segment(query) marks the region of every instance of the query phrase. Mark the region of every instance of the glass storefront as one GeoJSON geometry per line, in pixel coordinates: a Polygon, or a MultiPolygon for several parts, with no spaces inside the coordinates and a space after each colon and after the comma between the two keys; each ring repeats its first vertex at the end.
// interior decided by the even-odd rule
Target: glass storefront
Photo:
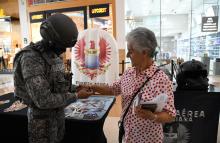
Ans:
{"type": "MultiPolygon", "coordinates": [[[[41,35],[40,34],[40,26],[42,22],[43,21],[48,17],[56,13],[61,13],[66,15],[70,17],[76,24],[79,31],[79,32],[82,31],[87,28],[87,12],[86,7],[76,7],[78,8],[73,8],[61,9],[45,11],[40,12],[36,12],[30,13],[31,29],[31,36],[32,42],[36,42],[42,39],[41,35]]],[[[71,48],[68,48],[65,54],[62,55],[67,70],[70,70],[71,50],[71,48]]]]}
{"type": "Polygon", "coordinates": [[[78,7],[80,8],[75,8],[63,9],[53,10],[40,12],[36,12],[30,13],[31,25],[31,38],[33,42],[37,42],[37,41],[41,40],[40,30],[40,26],[42,22],[43,21],[48,17],[56,13],[62,13],[70,17],[76,24],[79,31],[81,31],[87,28],[87,19],[86,15],[87,15],[86,11],[86,7],[78,7]]]}
{"type": "MultiPolygon", "coordinates": [[[[88,18],[88,28],[100,28],[107,31],[113,35],[113,27],[112,20],[113,22],[112,11],[112,4],[109,4],[109,16],[96,17],[92,18],[89,15],[88,18]]],[[[89,8],[87,9],[88,11],[89,14],[89,8]]]]}
{"type": "MultiPolygon", "coordinates": [[[[31,34],[31,38],[33,42],[36,42],[42,39],[40,33],[40,26],[42,22],[43,21],[51,15],[55,14],[56,13],[62,13],[72,18],[72,19],[76,24],[79,31],[79,32],[85,30],[83,29],[92,28],[99,28],[107,31],[113,35],[113,25],[112,20],[113,22],[112,11],[112,4],[105,4],[101,5],[92,5],[95,6],[107,6],[108,10],[109,10],[109,14],[102,16],[97,15],[93,17],[90,16],[90,14],[89,10],[90,6],[86,6],[70,8],[60,9],[51,10],[34,12],[30,13],[30,20],[31,34]]],[[[66,66],[68,70],[70,66],[70,65],[67,64],[71,62],[67,62],[71,60],[71,50],[69,47],[66,52],[63,56],[64,60],[64,63],[68,66],[66,66]]],[[[95,13],[98,14],[100,13],[95,13]]]]}
{"type": "Polygon", "coordinates": [[[1,17],[0,20],[0,71],[8,69],[9,67],[10,56],[12,56],[14,51],[12,48],[12,34],[11,36],[12,28],[11,17],[7,16],[9,17],[1,17]]]}
{"type": "Polygon", "coordinates": [[[182,59],[185,61],[193,59],[196,59],[201,61],[201,57],[206,56],[210,57],[211,61],[210,68],[211,72],[213,68],[212,63],[215,62],[216,58],[220,58],[220,33],[218,21],[219,15],[219,0],[156,0],[141,0],[137,3],[136,1],[132,0],[125,1],[126,33],[127,33],[136,27],[146,27],[150,29],[155,32],[157,38],[158,44],[158,49],[159,53],[157,56],[161,61],[168,60],[173,60],[182,59]]]}
{"type": "Polygon", "coordinates": [[[81,31],[88,28],[100,28],[107,31],[113,35],[113,25],[112,20],[113,22],[112,13],[112,4],[109,4],[109,16],[96,17],[92,17],[92,19],[89,15],[89,7],[84,6],[86,7],[71,8],[54,10],[40,12],[36,12],[30,13],[31,25],[31,38],[33,42],[39,41],[41,38],[40,32],[39,34],[41,22],[51,15],[58,12],[58,13],[62,13],[72,18],[72,19],[76,24],[79,31],[81,31]],[[32,19],[34,18],[40,18],[38,19],[32,19]]]}

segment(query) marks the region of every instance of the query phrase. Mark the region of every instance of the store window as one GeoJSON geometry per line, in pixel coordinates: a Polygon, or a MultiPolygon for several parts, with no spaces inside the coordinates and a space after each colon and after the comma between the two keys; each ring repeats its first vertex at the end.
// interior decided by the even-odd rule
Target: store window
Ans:
{"type": "Polygon", "coordinates": [[[107,31],[111,34],[113,35],[113,25],[112,20],[113,22],[112,14],[113,16],[112,11],[112,4],[103,4],[99,5],[94,5],[88,6],[87,10],[89,14],[88,15],[88,28],[99,28],[107,31]]]}
{"type": "Polygon", "coordinates": [[[13,50],[12,49],[12,36],[11,34],[12,30],[12,26],[11,17],[7,16],[3,17],[1,17],[0,20],[0,71],[5,70],[9,68],[9,56],[12,55],[13,50]]]}
{"type": "Polygon", "coordinates": [[[84,12],[82,11],[75,11],[73,12],[62,12],[62,14],[64,14],[68,16],[76,23],[78,30],[79,31],[83,31],[85,29],[84,22],[84,12]]]}
{"type": "Polygon", "coordinates": [[[0,19],[0,34],[1,32],[0,37],[0,48],[3,49],[3,52],[6,53],[10,52],[11,48],[11,34],[10,34],[12,31],[12,27],[11,18],[9,17],[3,17],[1,18],[0,19]]]}
{"type": "Polygon", "coordinates": [[[70,17],[76,24],[79,31],[81,31],[87,28],[86,11],[86,7],[78,7],[80,8],[76,8],[60,9],[47,11],[37,12],[30,13],[31,29],[32,42],[36,42],[42,39],[40,33],[40,26],[42,22],[43,21],[48,17],[56,13],[61,13],[66,15],[70,17]]]}
{"type": "Polygon", "coordinates": [[[0,20],[0,32],[11,32],[12,31],[11,28],[12,30],[11,26],[12,28],[11,23],[11,18],[9,17],[1,17],[0,20]]]}
{"type": "MultiPolygon", "coordinates": [[[[30,13],[31,30],[32,42],[36,42],[41,40],[42,38],[40,34],[40,26],[42,22],[43,21],[50,16],[56,13],[60,13],[64,14],[68,16],[75,22],[79,32],[82,31],[87,28],[87,11],[86,7],[76,7],[74,8],[68,8],[52,10],[37,12],[30,13]]],[[[70,70],[71,64],[70,66],[71,56],[71,47],[69,47],[68,49],[67,47],[66,53],[62,55],[63,59],[64,62],[66,66],[66,70],[70,70]]]]}
{"type": "Polygon", "coordinates": [[[181,59],[185,61],[192,60],[190,59],[202,60],[202,57],[207,56],[211,59],[210,68],[211,74],[213,69],[213,64],[220,56],[220,50],[219,15],[219,0],[153,0],[141,0],[137,3],[136,1],[132,0],[126,0],[125,12],[126,22],[125,28],[127,33],[133,29],[140,26],[148,28],[155,32],[157,38],[158,44],[158,50],[159,54],[157,56],[158,61],[161,62],[168,60],[174,60],[181,59]]]}
{"type": "MultiPolygon", "coordinates": [[[[43,21],[50,16],[56,13],[62,13],[70,17],[76,24],[79,31],[79,32],[85,30],[83,29],[92,28],[97,28],[102,29],[107,31],[111,34],[113,35],[113,22],[112,24],[113,19],[112,8],[112,4],[106,3],[105,4],[91,5],[84,6],[80,7],[68,8],[51,10],[36,12],[34,12],[30,13],[30,19],[31,25],[30,23],[31,31],[31,36],[32,42],[36,42],[42,39],[40,33],[40,26],[42,22],[43,21]]],[[[70,69],[70,65],[67,64],[70,63],[71,55],[71,48],[68,48],[66,52],[63,56],[67,69],[70,69]]],[[[37,1],[39,4],[39,2],[43,3],[43,1],[37,1]]],[[[31,1],[31,2],[35,3],[37,2],[35,1],[31,1]]]]}

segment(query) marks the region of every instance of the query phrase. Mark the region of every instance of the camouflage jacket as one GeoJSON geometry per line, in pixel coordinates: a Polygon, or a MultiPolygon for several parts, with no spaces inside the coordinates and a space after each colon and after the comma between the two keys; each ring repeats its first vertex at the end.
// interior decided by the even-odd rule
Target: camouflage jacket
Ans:
{"type": "Polygon", "coordinates": [[[66,106],[66,101],[71,98],[73,98],[76,96],[72,93],[68,93],[68,89],[70,85],[67,84],[69,83],[65,78],[65,70],[63,62],[61,58],[57,56],[54,52],[44,50],[41,41],[36,44],[31,44],[16,54],[13,67],[14,69],[14,77],[15,95],[23,100],[27,104],[36,107],[40,109],[50,109],[62,107],[66,106]]]}

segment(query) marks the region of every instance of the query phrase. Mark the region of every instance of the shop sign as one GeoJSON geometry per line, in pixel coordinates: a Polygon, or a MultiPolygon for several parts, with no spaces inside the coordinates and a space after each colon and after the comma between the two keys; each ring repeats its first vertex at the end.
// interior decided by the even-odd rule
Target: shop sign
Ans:
{"type": "Polygon", "coordinates": [[[43,14],[38,14],[40,15],[34,15],[30,18],[33,20],[38,20],[43,18],[43,14]]]}
{"type": "Polygon", "coordinates": [[[99,5],[93,5],[89,6],[89,14],[90,18],[99,17],[109,16],[109,4],[103,4],[99,5]]]}
{"type": "Polygon", "coordinates": [[[30,21],[31,23],[42,22],[44,19],[45,21],[46,15],[45,17],[45,13],[39,12],[41,13],[37,12],[39,13],[30,13],[30,21]]]}
{"type": "Polygon", "coordinates": [[[2,9],[0,9],[0,17],[5,17],[4,10],[2,9]]]}
{"type": "Polygon", "coordinates": [[[217,32],[218,30],[218,16],[213,16],[215,17],[202,17],[202,29],[201,27],[202,32],[217,32]]]}

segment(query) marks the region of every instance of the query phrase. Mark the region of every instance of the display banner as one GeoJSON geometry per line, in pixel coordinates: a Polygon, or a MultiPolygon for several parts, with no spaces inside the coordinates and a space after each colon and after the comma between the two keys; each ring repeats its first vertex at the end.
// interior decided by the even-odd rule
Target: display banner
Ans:
{"type": "Polygon", "coordinates": [[[217,137],[219,118],[220,94],[216,95],[211,95],[214,93],[196,92],[192,92],[188,91],[190,92],[177,92],[174,94],[175,100],[175,106],[177,111],[177,115],[175,121],[171,123],[167,124],[164,125],[164,143],[216,143],[217,141],[217,137]]]}
{"type": "Polygon", "coordinates": [[[110,84],[119,77],[119,69],[118,50],[117,48],[115,39],[107,32],[103,30],[99,29],[88,29],[79,33],[78,40],[78,41],[72,51],[72,57],[71,68],[73,75],[73,84],[86,84],[90,83],[103,84],[110,84]]]}

